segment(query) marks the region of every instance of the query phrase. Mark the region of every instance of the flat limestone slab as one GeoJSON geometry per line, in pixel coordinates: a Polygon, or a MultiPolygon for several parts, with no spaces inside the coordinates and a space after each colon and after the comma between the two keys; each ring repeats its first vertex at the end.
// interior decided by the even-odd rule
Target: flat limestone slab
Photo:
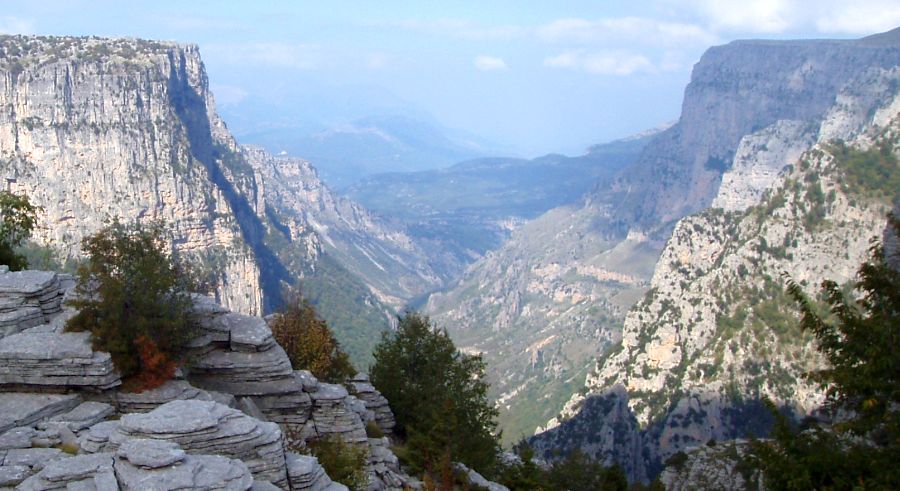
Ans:
{"type": "Polygon", "coordinates": [[[51,332],[20,332],[0,339],[0,360],[17,360],[21,359],[34,360],[50,360],[66,358],[75,359],[89,359],[94,355],[90,345],[90,332],[82,332],[59,333],[51,332]]]}
{"type": "Polygon", "coordinates": [[[58,280],[56,272],[32,270],[25,270],[23,271],[11,272],[4,274],[0,274],[0,293],[17,293],[27,295],[33,295],[41,292],[54,284],[58,280]]]}
{"type": "Polygon", "coordinates": [[[44,419],[72,410],[82,402],[80,396],[72,394],[46,394],[24,393],[0,393],[0,434],[12,428],[20,426],[27,426],[44,419]]]}

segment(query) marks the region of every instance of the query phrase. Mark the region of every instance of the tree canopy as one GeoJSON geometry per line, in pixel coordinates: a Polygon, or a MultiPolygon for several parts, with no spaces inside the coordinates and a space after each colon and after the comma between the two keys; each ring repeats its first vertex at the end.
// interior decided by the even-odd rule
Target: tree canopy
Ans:
{"type": "Polygon", "coordinates": [[[25,239],[29,237],[36,223],[36,214],[39,208],[31,204],[27,196],[14,194],[8,191],[0,191],[0,264],[8,265],[11,271],[20,270],[27,267],[27,262],[24,256],[15,250],[25,239]]]}
{"type": "Polygon", "coordinates": [[[82,246],[89,260],[78,269],[77,298],[69,303],[81,310],[66,323],[69,331],[91,331],[94,349],[109,352],[116,367],[130,388],[137,390],[155,387],[169,379],[180,362],[183,345],[196,334],[190,318],[191,300],[189,293],[197,287],[194,275],[186,264],[170,251],[164,238],[164,227],[159,222],[144,226],[136,222],[128,225],[116,221],[83,241],[82,246]]]}
{"type": "Polygon", "coordinates": [[[484,380],[485,363],[480,356],[464,354],[458,351],[445,331],[432,328],[428,317],[415,313],[407,313],[399,322],[396,332],[384,334],[374,353],[375,362],[371,369],[371,380],[375,387],[389,400],[397,421],[396,432],[407,441],[411,463],[418,470],[441,474],[450,461],[459,461],[485,475],[492,475],[497,461],[499,449],[495,432],[497,411],[487,399],[488,384],[484,380]]]}
{"type": "Polygon", "coordinates": [[[282,312],[273,315],[269,323],[276,341],[285,349],[294,369],[306,369],[318,378],[331,383],[340,383],[354,375],[356,371],[325,321],[320,318],[308,300],[297,291],[289,291],[282,312]]]}

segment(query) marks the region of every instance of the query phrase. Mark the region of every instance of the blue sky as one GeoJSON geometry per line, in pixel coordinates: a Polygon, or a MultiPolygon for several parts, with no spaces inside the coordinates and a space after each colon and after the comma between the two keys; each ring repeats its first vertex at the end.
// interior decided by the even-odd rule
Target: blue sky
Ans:
{"type": "Polygon", "coordinates": [[[268,127],[289,126],[311,130],[374,114],[406,114],[483,136],[522,156],[533,156],[549,152],[577,154],[590,144],[621,137],[676,119],[691,68],[707,47],[743,38],[775,38],[858,37],[900,26],[900,1],[686,0],[534,2],[519,1],[427,2],[273,1],[239,2],[217,1],[28,1],[0,1],[0,32],[29,34],[123,36],[174,40],[199,44],[220,109],[230,127],[239,135],[268,127]]]}

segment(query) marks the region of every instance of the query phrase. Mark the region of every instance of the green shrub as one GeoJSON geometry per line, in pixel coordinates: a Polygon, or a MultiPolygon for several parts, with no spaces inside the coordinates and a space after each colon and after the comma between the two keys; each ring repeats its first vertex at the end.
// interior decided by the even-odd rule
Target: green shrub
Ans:
{"type": "Polygon", "coordinates": [[[160,223],[143,226],[137,223],[126,225],[116,221],[85,240],[81,244],[89,259],[78,270],[77,298],[69,303],[80,310],[66,325],[67,331],[91,331],[94,350],[109,352],[116,368],[122,376],[128,389],[141,390],[158,386],[170,378],[176,364],[182,363],[183,345],[197,333],[190,319],[191,300],[189,292],[195,290],[194,275],[186,264],[168,250],[164,236],[164,229],[160,223]]]}
{"type": "Polygon", "coordinates": [[[276,341],[285,349],[294,369],[305,369],[321,380],[332,383],[340,383],[357,373],[349,360],[348,355],[341,350],[340,345],[325,321],[319,317],[310,303],[297,292],[290,292],[283,311],[275,315],[269,323],[276,341]]]}
{"type": "Polygon", "coordinates": [[[364,491],[367,487],[367,476],[365,468],[367,457],[367,449],[363,446],[346,443],[338,435],[330,435],[325,438],[308,444],[312,454],[316,456],[330,478],[335,481],[345,485],[354,491],[364,491]]]}
{"type": "Polygon", "coordinates": [[[478,356],[469,356],[459,352],[445,331],[432,329],[429,319],[416,313],[407,313],[400,321],[396,333],[384,335],[374,354],[375,362],[371,369],[371,379],[374,386],[389,400],[397,422],[395,432],[406,440],[413,470],[433,472],[443,468],[441,462],[449,457],[451,461],[461,462],[487,477],[493,474],[499,451],[499,445],[495,434],[497,409],[487,400],[488,385],[484,380],[485,362],[478,356]]]}
{"type": "Polygon", "coordinates": [[[14,271],[26,268],[28,264],[26,258],[16,250],[31,233],[36,222],[36,213],[40,208],[30,204],[27,196],[14,194],[8,191],[0,191],[0,264],[8,265],[10,269],[14,271]]]}

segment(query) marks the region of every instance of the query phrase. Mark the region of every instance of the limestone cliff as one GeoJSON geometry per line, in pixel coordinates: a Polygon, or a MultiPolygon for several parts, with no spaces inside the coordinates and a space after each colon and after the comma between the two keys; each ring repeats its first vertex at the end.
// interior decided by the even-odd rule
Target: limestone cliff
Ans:
{"type": "MultiPolygon", "coordinates": [[[[628,468],[633,479],[654,475],[662,461],[680,450],[712,440],[731,439],[765,431],[769,423],[759,401],[765,396],[800,415],[814,412],[824,399],[818,387],[803,376],[823,363],[809,334],[800,332],[793,302],[784,292],[785,273],[812,294],[824,278],[847,284],[868,255],[871,239],[879,238],[897,190],[884,188],[885,180],[862,177],[875,166],[896,175],[900,118],[898,91],[900,68],[868,70],[843,87],[817,131],[818,143],[776,176],[757,202],[744,179],[724,179],[717,201],[733,211],[713,208],[679,221],[658,263],[647,295],[630,310],[625,320],[621,344],[603,356],[586,380],[585,394],[573,396],[562,413],[562,420],[550,421],[550,430],[534,437],[535,445],[545,451],[563,439],[567,445],[594,449],[596,445],[581,438],[573,422],[587,419],[598,425],[607,424],[609,413],[593,410],[586,402],[616,386],[637,424],[631,428],[643,438],[642,461],[628,468]]],[[[796,142],[757,152],[732,172],[772,168],[772,155],[787,155],[796,142]]],[[[778,123],[744,139],[745,145],[755,145],[763,135],[776,144],[797,133],[795,124],[778,123]]],[[[606,453],[602,457],[632,464],[632,454],[617,455],[606,453]]],[[[800,132],[801,145],[808,132],[800,132]]],[[[766,180],[749,181],[750,187],[766,180]]]]}
{"type": "Polygon", "coordinates": [[[0,169],[10,190],[28,195],[31,202],[41,207],[35,239],[63,258],[79,257],[81,240],[111,220],[162,220],[171,230],[172,247],[199,262],[218,284],[217,298],[227,307],[246,313],[264,313],[279,305],[283,285],[301,282],[305,295],[314,300],[356,362],[365,365],[378,331],[389,327],[394,312],[411,299],[436,288],[443,282],[431,266],[431,256],[414,243],[403,229],[379,219],[354,203],[336,196],[322,183],[313,167],[303,160],[275,158],[258,149],[240,147],[217,114],[197,46],[127,39],[4,36],[0,40],[0,169]]]}
{"type": "Polygon", "coordinates": [[[343,266],[363,279],[380,301],[399,309],[410,299],[437,288],[443,281],[431,266],[429,257],[402,228],[389,223],[352,201],[334,194],[320,179],[316,170],[309,162],[298,158],[273,157],[262,149],[244,146],[241,153],[253,169],[258,191],[253,201],[257,214],[278,224],[291,242],[298,245],[303,244],[309,256],[315,257],[320,249],[336,258],[343,266]]]}
{"type": "Polygon", "coordinates": [[[240,227],[222,190],[214,183],[209,166],[216,164],[198,159],[198,144],[234,146],[222,123],[215,115],[212,97],[207,88],[206,77],[196,46],[126,40],[112,41],[87,38],[40,38],[7,36],[0,38],[0,80],[0,167],[11,191],[26,193],[34,204],[42,207],[36,238],[71,257],[80,253],[80,240],[110,220],[159,219],[173,226],[172,244],[181,251],[206,258],[219,272],[219,295],[224,304],[244,312],[261,312],[262,303],[258,264],[242,238],[240,227]],[[184,109],[189,103],[202,105],[192,116],[205,116],[206,142],[192,141],[197,123],[184,109]]]}
{"type": "Polygon", "coordinates": [[[518,230],[504,246],[472,265],[448,292],[432,296],[426,309],[463,346],[485,353],[501,407],[503,423],[514,439],[537,425],[536,416],[556,414],[564,392],[577,390],[582,376],[620,336],[624,315],[650,284],[654,266],[678,219],[713,204],[732,210],[744,209],[759,200],[763,191],[773,184],[779,171],[818,141],[852,133],[872,118],[867,109],[876,107],[891,86],[882,73],[900,64],[900,30],[885,37],[846,41],[740,41],[710,49],[695,66],[678,122],[654,138],[636,160],[611,181],[600,181],[578,206],[555,209],[518,230]]]}

